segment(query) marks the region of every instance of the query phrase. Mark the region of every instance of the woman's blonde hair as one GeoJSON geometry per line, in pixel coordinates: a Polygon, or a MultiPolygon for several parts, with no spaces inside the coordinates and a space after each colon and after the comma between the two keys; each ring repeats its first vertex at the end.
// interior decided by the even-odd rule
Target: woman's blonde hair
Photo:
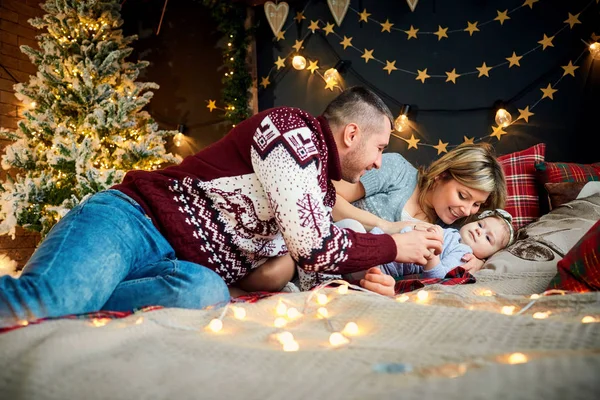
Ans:
{"type": "Polygon", "coordinates": [[[438,218],[432,206],[425,203],[426,198],[436,183],[436,176],[443,181],[453,179],[469,188],[490,193],[488,200],[481,206],[480,211],[491,209],[504,208],[507,194],[505,176],[501,166],[495,156],[492,146],[487,143],[469,144],[460,145],[426,167],[419,168],[418,181],[419,194],[418,201],[419,205],[430,221],[436,221],[438,218]]]}

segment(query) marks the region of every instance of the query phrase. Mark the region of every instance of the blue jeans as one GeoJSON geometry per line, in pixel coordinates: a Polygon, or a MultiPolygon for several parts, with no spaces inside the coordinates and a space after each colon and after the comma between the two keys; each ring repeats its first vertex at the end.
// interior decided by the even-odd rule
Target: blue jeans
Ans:
{"type": "Polygon", "coordinates": [[[228,288],[222,279],[213,271],[201,265],[176,259],[173,248],[160,233],[137,203],[120,191],[108,190],[92,196],[74,208],[54,226],[27,263],[20,278],[16,279],[8,276],[0,277],[0,325],[11,325],[16,321],[83,313],[101,310],[128,311],[151,305],[186,308],[201,308],[230,300],[228,288]]]}

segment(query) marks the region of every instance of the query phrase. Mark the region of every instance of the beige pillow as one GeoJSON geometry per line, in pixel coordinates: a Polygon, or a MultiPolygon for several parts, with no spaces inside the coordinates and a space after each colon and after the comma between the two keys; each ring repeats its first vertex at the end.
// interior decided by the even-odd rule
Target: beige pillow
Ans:
{"type": "Polygon", "coordinates": [[[486,261],[483,268],[500,272],[545,272],[556,271],[556,264],[600,218],[600,194],[594,194],[588,197],[571,201],[553,210],[536,221],[520,229],[517,233],[515,243],[506,249],[499,252],[486,261]]]}

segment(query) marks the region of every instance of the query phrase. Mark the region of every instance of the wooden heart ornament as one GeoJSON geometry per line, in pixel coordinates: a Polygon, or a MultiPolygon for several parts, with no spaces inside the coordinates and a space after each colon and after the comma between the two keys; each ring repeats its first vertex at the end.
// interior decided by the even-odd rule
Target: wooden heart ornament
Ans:
{"type": "Polygon", "coordinates": [[[414,12],[416,7],[418,3],[418,0],[406,0],[408,5],[410,8],[412,12],[414,12]]]}
{"type": "Polygon", "coordinates": [[[349,6],[351,0],[327,0],[327,3],[334,18],[338,26],[340,26],[345,16],[349,6]]]}
{"type": "Polygon", "coordinates": [[[267,1],[264,5],[265,14],[268,22],[275,36],[280,32],[287,18],[289,10],[289,6],[287,3],[283,2],[276,4],[271,1],[267,1]]]}

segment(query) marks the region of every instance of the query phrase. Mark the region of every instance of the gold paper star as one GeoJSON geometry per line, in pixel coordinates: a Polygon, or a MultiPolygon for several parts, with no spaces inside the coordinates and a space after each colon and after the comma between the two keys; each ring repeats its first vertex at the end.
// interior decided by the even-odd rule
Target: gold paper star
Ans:
{"type": "Polygon", "coordinates": [[[311,22],[308,28],[308,29],[312,31],[313,35],[314,34],[316,30],[320,29],[319,26],[319,22],[317,21],[312,21],[311,19],[311,22]]]}
{"type": "Polygon", "coordinates": [[[535,114],[529,111],[529,106],[525,106],[527,107],[524,109],[518,109],[519,113],[519,117],[516,120],[523,119],[528,123],[528,120],[530,116],[534,115],[535,114]]]}
{"type": "Polygon", "coordinates": [[[598,41],[596,40],[600,39],[600,35],[596,35],[595,32],[591,34],[591,40],[594,41],[598,41]]]}
{"type": "Polygon", "coordinates": [[[551,46],[549,47],[554,47],[552,41],[554,38],[554,36],[548,37],[544,34],[542,40],[541,40],[537,42],[543,46],[543,50],[545,50],[546,47],[551,46]]]}
{"type": "Polygon", "coordinates": [[[573,15],[570,13],[568,13],[568,19],[563,22],[569,24],[571,29],[572,29],[575,24],[581,24],[581,23],[578,18],[580,14],[580,13],[573,15]]]}
{"type": "Polygon", "coordinates": [[[475,31],[481,31],[477,27],[478,22],[477,21],[473,23],[469,22],[468,23],[468,27],[464,29],[464,31],[468,31],[471,37],[475,31]]]}
{"type": "Polygon", "coordinates": [[[447,76],[446,82],[453,81],[451,82],[456,83],[456,79],[461,76],[460,75],[456,73],[456,69],[455,68],[450,72],[444,72],[448,75],[447,76]]]}
{"type": "Polygon", "coordinates": [[[291,47],[294,48],[298,53],[301,49],[303,44],[303,40],[295,40],[295,44],[291,47]]]}
{"type": "Polygon", "coordinates": [[[417,38],[417,32],[420,30],[415,28],[411,25],[410,29],[408,31],[404,31],[408,36],[407,40],[409,40],[412,38],[418,39],[417,38]]]}
{"type": "Polygon", "coordinates": [[[411,134],[411,138],[409,139],[402,139],[405,140],[408,144],[408,149],[409,149],[413,148],[418,149],[417,143],[420,142],[420,139],[416,139],[414,136],[414,134],[411,134]]]}
{"type": "Polygon", "coordinates": [[[266,88],[270,83],[268,75],[267,77],[263,77],[262,76],[260,85],[264,87],[262,88],[266,88]]]}
{"type": "Polygon", "coordinates": [[[344,36],[344,38],[342,42],[339,43],[344,46],[344,51],[348,46],[352,46],[351,40],[352,42],[352,37],[348,38],[349,37],[344,36]]]}
{"type": "Polygon", "coordinates": [[[365,59],[365,63],[369,63],[367,62],[371,59],[374,59],[373,55],[372,55],[374,50],[370,50],[364,49],[364,52],[362,56],[360,57],[365,59]]]}
{"type": "Polygon", "coordinates": [[[508,133],[507,132],[503,130],[504,129],[500,126],[496,127],[492,127],[493,131],[494,132],[490,135],[493,137],[497,137],[497,138],[500,142],[502,134],[503,135],[508,133]]]}
{"type": "Polygon", "coordinates": [[[442,28],[439,24],[438,27],[438,31],[434,32],[434,34],[438,36],[438,41],[439,41],[444,37],[448,38],[447,32],[448,28],[442,28]]]}
{"type": "Polygon", "coordinates": [[[388,71],[388,76],[393,70],[397,70],[397,68],[395,66],[396,60],[395,60],[391,62],[387,60],[386,61],[386,67],[383,68],[383,69],[388,71]]]}
{"type": "Polygon", "coordinates": [[[505,20],[510,19],[510,18],[507,14],[508,10],[506,10],[503,12],[497,11],[497,17],[493,19],[496,20],[498,20],[502,26],[505,20]]]}
{"type": "Polygon", "coordinates": [[[525,7],[523,6],[528,6],[532,9],[533,8],[533,4],[539,1],[540,0],[525,0],[524,4],[521,6],[525,7]]]}
{"type": "Polygon", "coordinates": [[[336,82],[335,79],[331,79],[327,81],[326,80],[326,84],[325,89],[329,89],[329,90],[333,91],[334,87],[336,86],[336,82]]]}
{"type": "Polygon", "coordinates": [[[303,15],[303,11],[299,11],[301,12],[297,12],[295,18],[294,18],[298,23],[307,18],[303,15]]]}
{"type": "Polygon", "coordinates": [[[574,71],[580,66],[574,66],[571,61],[568,62],[570,63],[566,66],[562,66],[562,67],[565,71],[563,75],[564,76],[566,76],[568,74],[572,75],[573,77],[575,76],[574,71]]]}
{"type": "Polygon", "coordinates": [[[474,137],[470,138],[469,138],[465,136],[463,136],[464,140],[462,144],[474,144],[474,137]]]}
{"type": "Polygon", "coordinates": [[[381,27],[382,25],[382,31],[380,32],[384,32],[386,31],[390,33],[391,33],[391,27],[395,24],[390,23],[388,18],[385,23],[380,23],[381,27]]]}
{"type": "Polygon", "coordinates": [[[277,70],[278,70],[285,67],[285,58],[281,58],[279,55],[277,60],[274,64],[277,66],[277,70]]]}
{"type": "Polygon", "coordinates": [[[319,69],[318,64],[318,60],[314,60],[316,61],[309,61],[309,65],[307,68],[311,73],[312,75],[315,71],[315,70],[319,69]]]}
{"type": "Polygon", "coordinates": [[[359,21],[359,22],[361,21],[368,22],[368,17],[372,14],[368,13],[366,9],[364,9],[362,13],[359,13],[360,18],[359,21]]]}
{"type": "Polygon", "coordinates": [[[209,98],[209,105],[208,103],[207,107],[211,113],[215,108],[217,108],[216,104],[216,100],[210,100],[209,98]]]}
{"type": "Polygon", "coordinates": [[[277,40],[277,41],[282,40],[283,40],[286,38],[284,37],[285,31],[279,31],[276,36],[277,40]]]}
{"type": "Polygon", "coordinates": [[[517,56],[515,52],[512,53],[514,54],[510,57],[505,59],[509,61],[509,68],[510,68],[515,65],[518,66],[520,66],[519,60],[523,57],[521,56],[517,56]]]}
{"type": "Polygon", "coordinates": [[[430,77],[427,73],[427,68],[423,69],[425,70],[416,70],[418,71],[418,75],[416,78],[416,80],[421,80],[423,84],[424,83],[426,79],[430,78],[430,77]]]}
{"type": "Polygon", "coordinates": [[[476,67],[476,68],[479,72],[478,78],[485,76],[489,77],[489,71],[493,68],[491,67],[487,67],[486,63],[484,62],[481,67],[476,67]]]}
{"type": "Polygon", "coordinates": [[[550,82],[546,88],[542,88],[540,89],[543,93],[542,99],[546,98],[547,97],[553,100],[553,94],[558,91],[557,90],[552,88],[552,84],[551,86],[550,82]]]}
{"type": "Polygon", "coordinates": [[[328,22],[324,28],[321,28],[326,32],[326,36],[331,33],[334,33],[333,28],[334,28],[334,24],[329,23],[328,22]]]}
{"type": "Polygon", "coordinates": [[[448,152],[446,147],[447,147],[449,143],[443,143],[439,138],[438,141],[438,145],[432,147],[434,148],[438,151],[437,155],[439,155],[442,153],[446,153],[448,152]]]}

